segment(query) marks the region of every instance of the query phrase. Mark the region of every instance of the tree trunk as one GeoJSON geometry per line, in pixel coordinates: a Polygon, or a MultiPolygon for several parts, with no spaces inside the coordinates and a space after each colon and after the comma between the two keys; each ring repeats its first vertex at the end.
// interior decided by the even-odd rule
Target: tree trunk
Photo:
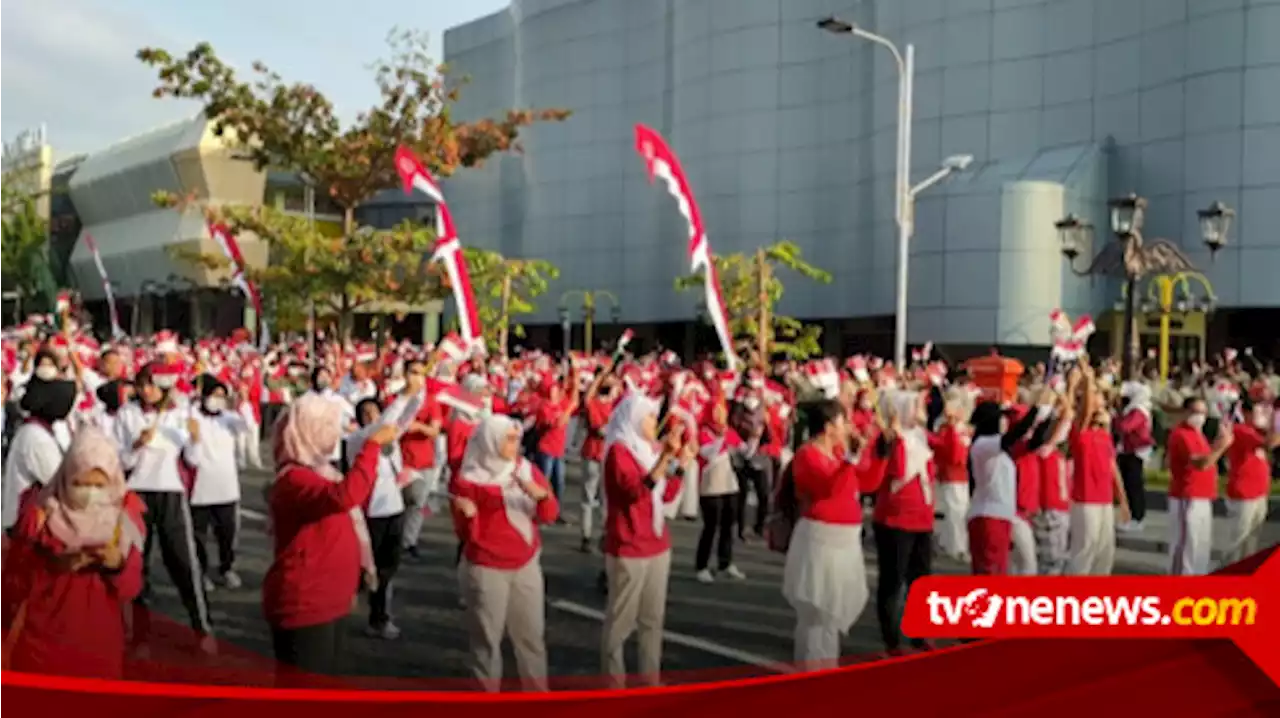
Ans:
{"type": "Polygon", "coordinates": [[[510,321],[509,308],[511,296],[511,285],[512,281],[510,275],[506,274],[503,278],[501,296],[501,320],[499,330],[499,351],[504,359],[508,356],[508,348],[510,329],[510,321]]]}
{"type": "Polygon", "coordinates": [[[770,359],[769,344],[770,314],[768,290],[769,272],[769,266],[766,260],[764,248],[757,249],[756,257],[758,280],[759,323],[758,332],[758,347],[757,351],[761,371],[766,371],[770,359]]]}

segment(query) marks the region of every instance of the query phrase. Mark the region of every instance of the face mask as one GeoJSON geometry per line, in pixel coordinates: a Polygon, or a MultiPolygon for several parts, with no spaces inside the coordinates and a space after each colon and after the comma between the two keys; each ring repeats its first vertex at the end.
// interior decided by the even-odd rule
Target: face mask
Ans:
{"type": "Polygon", "coordinates": [[[55,366],[47,364],[41,364],[34,372],[35,377],[44,381],[52,381],[58,378],[59,374],[59,370],[55,366]]]}
{"type": "Polygon", "coordinates": [[[744,402],[745,408],[749,411],[756,411],[760,406],[760,400],[755,397],[748,397],[744,402]]]}
{"type": "Polygon", "coordinates": [[[1189,426],[1198,430],[1202,429],[1205,423],[1207,416],[1206,414],[1198,413],[1192,413],[1186,420],[1189,426]]]}
{"type": "Polygon", "coordinates": [[[227,399],[224,397],[213,396],[206,399],[204,405],[206,411],[212,414],[216,414],[222,412],[226,407],[227,399]]]}
{"type": "Polygon", "coordinates": [[[165,374],[158,374],[153,377],[154,384],[159,388],[166,391],[172,388],[176,385],[177,377],[173,375],[165,374]]]}
{"type": "Polygon", "coordinates": [[[864,411],[868,411],[872,409],[872,401],[864,399],[858,402],[858,408],[864,411]]]}
{"type": "Polygon", "coordinates": [[[1260,429],[1267,429],[1271,422],[1269,420],[1268,416],[1263,412],[1255,412],[1253,418],[1254,426],[1260,429]]]}
{"type": "Polygon", "coordinates": [[[71,486],[68,495],[68,501],[76,508],[83,509],[93,507],[110,506],[111,500],[105,488],[97,486],[71,486]]]}

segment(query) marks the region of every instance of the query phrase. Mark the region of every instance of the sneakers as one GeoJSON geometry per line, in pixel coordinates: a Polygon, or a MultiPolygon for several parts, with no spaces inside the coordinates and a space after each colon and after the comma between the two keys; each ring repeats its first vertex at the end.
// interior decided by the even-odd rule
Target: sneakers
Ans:
{"type": "Polygon", "coordinates": [[[403,556],[413,561],[417,561],[421,559],[421,555],[419,549],[416,545],[411,546],[407,546],[403,548],[403,556]]]}
{"type": "Polygon", "coordinates": [[[743,572],[734,565],[731,564],[721,572],[729,577],[736,580],[744,580],[746,576],[743,572]]]}
{"type": "Polygon", "coordinates": [[[368,626],[366,629],[366,635],[372,637],[390,641],[398,639],[401,634],[400,629],[393,622],[389,621],[381,626],[368,626]]]}
{"type": "Polygon", "coordinates": [[[1121,533],[1140,533],[1143,531],[1144,525],[1142,521],[1132,521],[1132,520],[1119,525],[1116,529],[1121,533]]]}
{"type": "Polygon", "coordinates": [[[241,579],[234,570],[223,573],[220,578],[221,585],[230,590],[236,590],[242,587],[243,584],[241,579]]]}
{"type": "Polygon", "coordinates": [[[218,647],[216,639],[211,635],[205,635],[201,637],[199,644],[200,651],[207,656],[216,656],[218,653],[218,647]]]}
{"type": "Polygon", "coordinates": [[[591,554],[595,553],[595,542],[588,538],[584,537],[581,541],[579,549],[581,553],[587,554],[591,554]]]}
{"type": "Polygon", "coordinates": [[[714,583],[715,577],[709,569],[702,569],[696,573],[696,580],[704,584],[709,584],[714,583]]]}
{"type": "Polygon", "coordinates": [[[207,576],[203,576],[203,589],[205,593],[209,593],[215,591],[216,585],[211,577],[207,576]]]}

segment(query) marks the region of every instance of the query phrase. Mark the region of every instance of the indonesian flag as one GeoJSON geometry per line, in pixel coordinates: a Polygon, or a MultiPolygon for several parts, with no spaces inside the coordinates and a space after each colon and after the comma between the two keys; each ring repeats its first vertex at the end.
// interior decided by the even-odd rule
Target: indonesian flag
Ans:
{"type": "Polygon", "coordinates": [[[730,369],[736,368],[738,363],[729,331],[725,307],[717,271],[711,257],[711,249],[702,218],[690,185],[676,155],[657,132],[641,124],[635,126],[637,152],[644,159],[651,183],[657,177],[663,180],[669,193],[675,198],[678,208],[689,224],[689,252],[691,272],[704,271],[705,302],[730,369]]]}
{"type": "Polygon", "coordinates": [[[471,417],[479,416],[484,409],[485,403],[482,398],[466,390],[458,383],[440,381],[436,379],[428,379],[426,389],[438,402],[464,413],[471,417]]]}
{"type": "Polygon", "coordinates": [[[254,284],[248,280],[244,273],[245,264],[242,253],[234,236],[228,227],[222,224],[209,224],[210,235],[218,245],[231,264],[233,273],[232,281],[252,304],[262,328],[259,339],[260,347],[264,350],[268,343],[268,332],[259,292],[254,284]]]}
{"type": "Polygon", "coordinates": [[[471,344],[483,347],[482,332],[468,270],[462,254],[460,243],[452,217],[440,187],[412,151],[401,145],[396,151],[395,162],[407,195],[415,188],[427,195],[436,203],[437,237],[431,260],[443,262],[449,277],[458,313],[462,335],[471,344]]]}
{"type": "Polygon", "coordinates": [[[86,245],[90,251],[101,280],[105,297],[107,302],[113,337],[120,338],[127,336],[120,325],[112,288],[104,265],[95,241],[91,235],[86,233],[84,239],[86,245]]]}

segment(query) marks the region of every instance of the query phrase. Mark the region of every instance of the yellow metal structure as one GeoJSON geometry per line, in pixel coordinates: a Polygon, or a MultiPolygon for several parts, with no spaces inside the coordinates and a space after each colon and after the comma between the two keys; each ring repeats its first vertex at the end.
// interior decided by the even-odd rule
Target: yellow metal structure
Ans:
{"type": "Polygon", "coordinates": [[[563,310],[567,310],[569,298],[581,296],[584,315],[584,339],[585,351],[589,353],[593,352],[593,328],[596,310],[600,300],[605,300],[612,303],[612,307],[616,310],[620,308],[619,300],[614,294],[606,290],[591,290],[574,289],[564,292],[559,299],[559,307],[563,310]]]}
{"type": "MultiPolygon", "coordinates": [[[[1209,302],[1216,303],[1217,299],[1211,284],[1205,276],[1198,272],[1187,271],[1169,274],[1151,275],[1140,285],[1139,292],[1145,292],[1145,298],[1155,309],[1138,313],[1138,328],[1140,340],[1153,335],[1157,336],[1157,348],[1161,380],[1167,379],[1170,371],[1171,341],[1174,337],[1190,339],[1194,344],[1195,359],[1203,357],[1207,325],[1206,313],[1201,309],[1178,310],[1176,306],[1179,289],[1184,297],[1191,298],[1193,285],[1199,284],[1209,302]]],[[[1115,353],[1122,351],[1123,323],[1123,313],[1117,312],[1112,315],[1112,348],[1115,353]]]]}

